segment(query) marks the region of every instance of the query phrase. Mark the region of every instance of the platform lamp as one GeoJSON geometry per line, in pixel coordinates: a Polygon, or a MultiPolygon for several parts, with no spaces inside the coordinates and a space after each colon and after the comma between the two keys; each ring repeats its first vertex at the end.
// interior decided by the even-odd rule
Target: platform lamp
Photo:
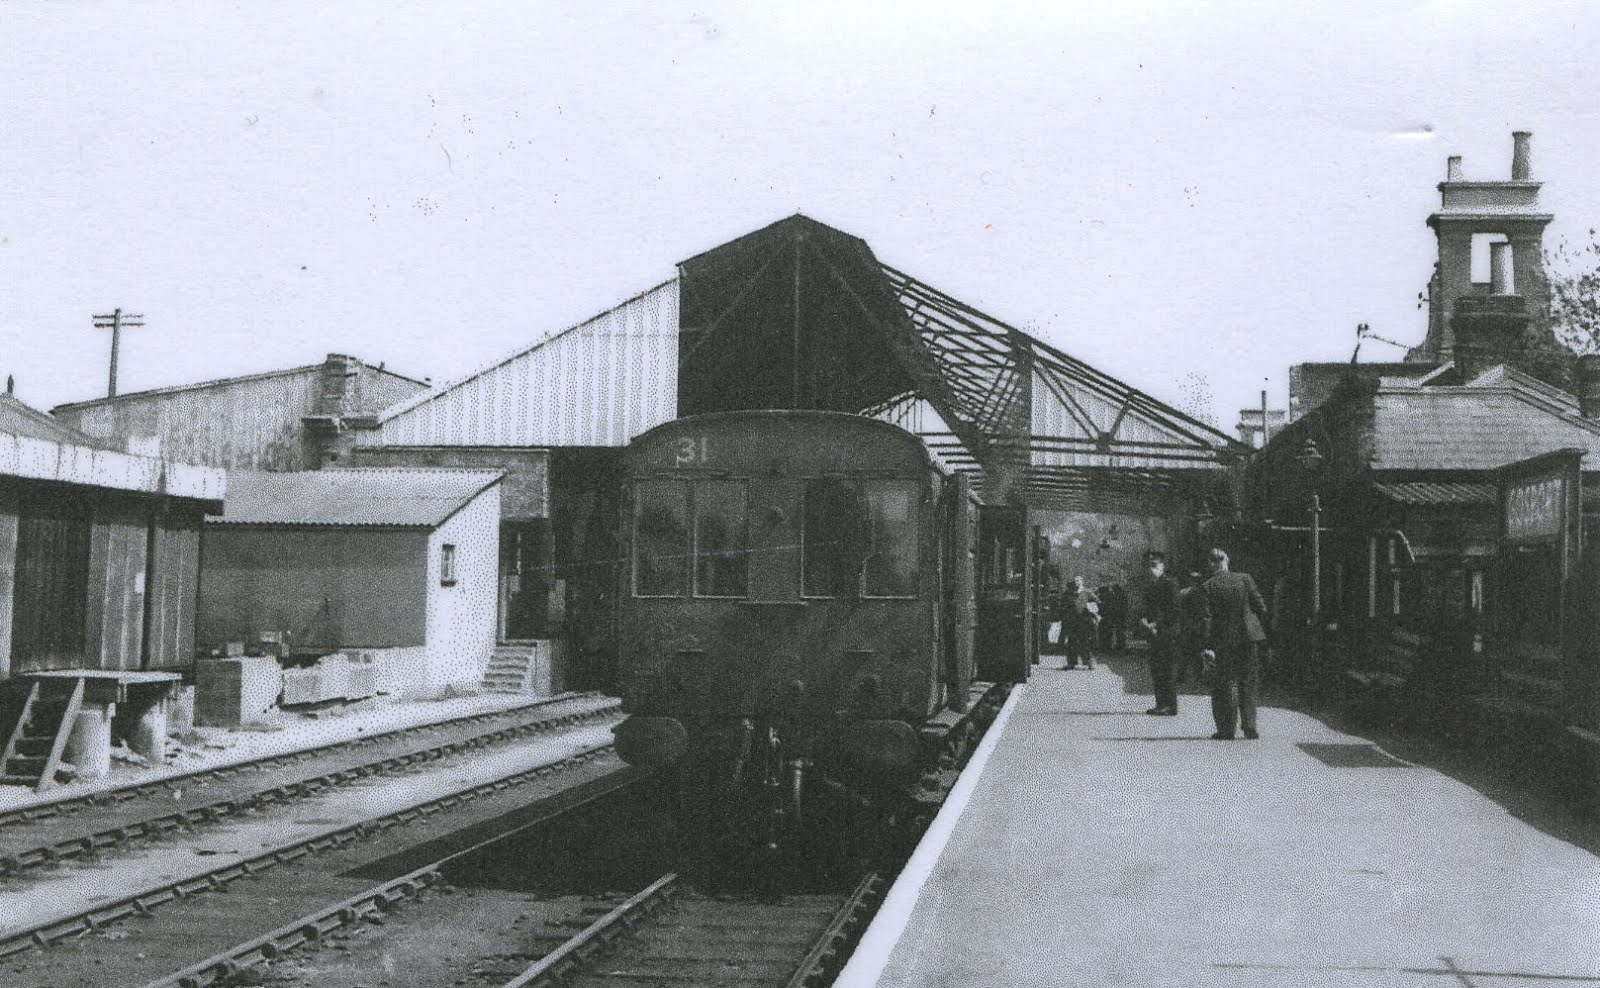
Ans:
{"type": "MultiPolygon", "coordinates": [[[[1315,622],[1321,616],[1321,562],[1320,558],[1321,512],[1320,495],[1314,491],[1311,495],[1309,512],[1312,555],[1312,604],[1311,621],[1315,622]]],[[[1325,460],[1314,439],[1307,438],[1302,449],[1295,457],[1307,474],[1314,478],[1318,475],[1325,460]]]]}

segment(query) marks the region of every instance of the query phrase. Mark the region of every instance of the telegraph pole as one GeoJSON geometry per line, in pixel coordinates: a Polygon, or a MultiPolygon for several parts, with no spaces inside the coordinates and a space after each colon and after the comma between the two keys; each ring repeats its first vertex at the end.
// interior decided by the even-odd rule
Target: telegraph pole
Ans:
{"type": "Polygon", "coordinates": [[[108,397],[115,397],[117,393],[117,372],[120,343],[120,331],[124,326],[132,328],[142,327],[144,316],[140,314],[124,314],[122,309],[118,308],[108,315],[96,315],[92,317],[95,328],[101,329],[110,328],[112,332],[108,389],[108,397]]]}

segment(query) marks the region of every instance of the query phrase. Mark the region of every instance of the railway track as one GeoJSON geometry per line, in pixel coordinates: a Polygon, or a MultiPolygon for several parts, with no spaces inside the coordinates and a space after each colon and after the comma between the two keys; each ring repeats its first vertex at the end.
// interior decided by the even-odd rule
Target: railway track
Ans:
{"type": "Polygon", "coordinates": [[[200,770],[15,810],[0,815],[0,878],[71,859],[96,857],[111,849],[221,821],[263,807],[288,803],[366,778],[395,773],[450,756],[601,720],[615,713],[617,702],[597,695],[578,695],[377,734],[227,766],[200,770]]]}
{"type": "Polygon", "coordinates": [[[501,988],[539,988],[559,984],[575,988],[600,988],[665,986],[737,984],[749,988],[816,988],[829,983],[847,957],[882,893],[882,879],[875,873],[867,874],[848,895],[806,893],[778,896],[762,894],[708,895],[684,886],[676,874],[668,873],[611,910],[504,984],[501,988]]]}
{"type": "MultiPolygon", "coordinates": [[[[623,767],[607,743],[592,743],[562,758],[473,784],[392,812],[321,830],[314,836],[277,845],[173,881],[155,881],[133,894],[99,902],[82,911],[0,936],[0,983],[34,984],[29,975],[49,976],[37,984],[94,986],[143,984],[151,964],[174,970],[236,941],[242,930],[271,930],[285,920],[333,903],[349,919],[370,907],[382,907],[431,883],[425,872],[408,881],[394,880],[419,869],[405,865],[408,858],[449,856],[455,847],[536,822],[567,804],[637,781],[643,774],[623,767]],[[375,893],[358,903],[346,901],[374,888],[375,893]],[[375,881],[365,876],[375,870],[384,876],[375,881]]],[[[312,819],[296,823],[335,823],[312,819]]]]}

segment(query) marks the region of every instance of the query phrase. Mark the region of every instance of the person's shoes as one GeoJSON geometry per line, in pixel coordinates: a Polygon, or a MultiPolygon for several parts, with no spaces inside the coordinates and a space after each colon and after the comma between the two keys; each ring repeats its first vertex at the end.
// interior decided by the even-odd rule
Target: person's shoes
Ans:
{"type": "Polygon", "coordinates": [[[1159,716],[1165,715],[1168,712],[1163,708],[1157,706],[1146,711],[1146,715],[1159,716]]]}
{"type": "Polygon", "coordinates": [[[1213,740],[1231,740],[1235,739],[1235,734],[1229,733],[1217,732],[1210,736],[1213,740]]]}
{"type": "Polygon", "coordinates": [[[1178,712],[1176,708],[1167,708],[1159,712],[1162,716],[1177,716],[1178,712]]]}
{"type": "Polygon", "coordinates": [[[1243,734],[1246,739],[1255,740],[1259,738],[1259,734],[1256,730],[1244,729],[1243,734]]]}
{"type": "Polygon", "coordinates": [[[1086,664],[1085,668],[1088,670],[1094,670],[1095,666],[1092,660],[1086,664]]]}

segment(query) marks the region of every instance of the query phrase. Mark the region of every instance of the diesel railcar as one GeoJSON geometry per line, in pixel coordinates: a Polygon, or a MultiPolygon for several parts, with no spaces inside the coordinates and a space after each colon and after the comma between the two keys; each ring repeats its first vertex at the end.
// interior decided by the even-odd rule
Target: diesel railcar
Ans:
{"type": "Polygon", "coordinates": [[[673,768],[685,799],[713,817],[745,821],[744,833],[770,847],[784,840],[816,805],[833,799],[883,807],[910,798],[955,738],[964,735],[974,672],[976,507],[963,478],[940,470],[919,438],[886,422],[848,414],[813,411],[747,411],[704,414],[669,422],[639,436],[624,453],[623,522],[631,553],[619,589],[619,685],[628,719],[616,729],[618,751],[632,764],[673,768]]]}

